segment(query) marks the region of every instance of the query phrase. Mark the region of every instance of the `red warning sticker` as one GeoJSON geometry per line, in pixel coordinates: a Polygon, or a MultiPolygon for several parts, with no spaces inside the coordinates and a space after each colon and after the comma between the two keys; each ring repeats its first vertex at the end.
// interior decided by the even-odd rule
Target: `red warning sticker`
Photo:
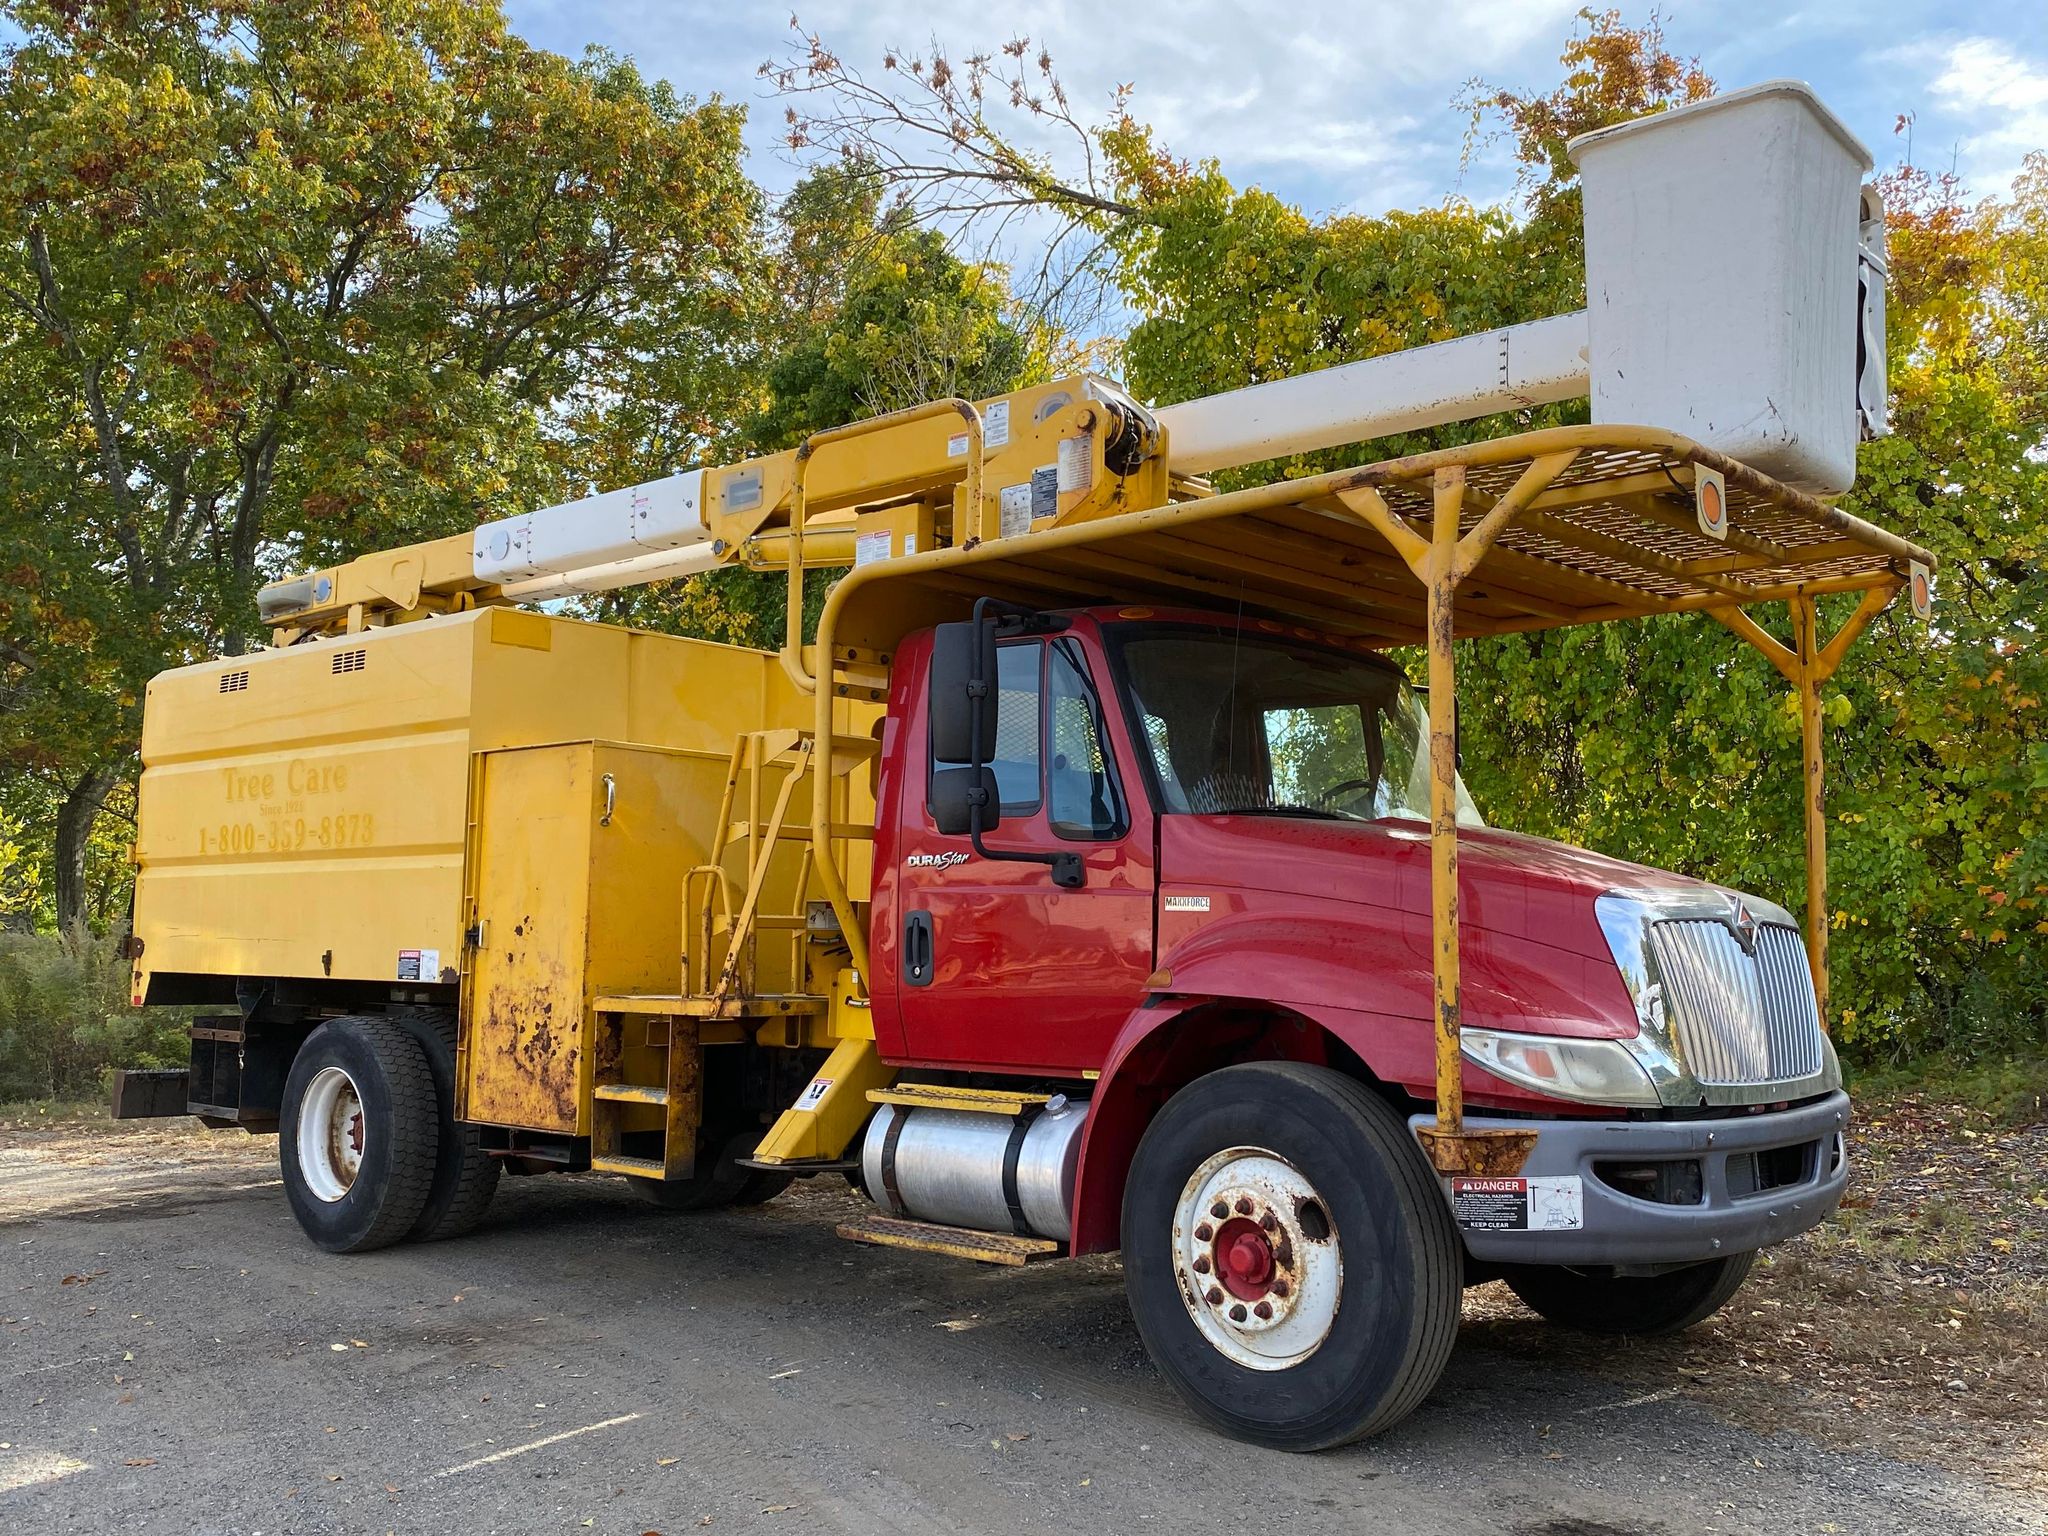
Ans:
{"type": "Polygon", "coordinates": [[[1545,1231],[1578,1230],[1583,1227],[1583,1187],[1579,1176],[1538,1176],[1506,1178],[1454,1177],[1449,1181],[1454,1218],[1462,1229],[1484,1231],[1545,1231]]]}

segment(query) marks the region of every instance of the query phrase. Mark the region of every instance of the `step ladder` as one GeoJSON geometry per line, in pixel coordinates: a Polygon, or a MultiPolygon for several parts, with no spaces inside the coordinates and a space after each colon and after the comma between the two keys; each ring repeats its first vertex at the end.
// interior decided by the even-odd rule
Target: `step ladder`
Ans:
{"type": "Polygon", "coordinates": [[[632,1006],[640,999],[600,998],[596,1009],[591,1114],[591,1169],[659,1180],[685,1180],[695,1175],[698,1131],[702,1116],[699,1019],[682,1013],[665,1014],[646,1012],[632,1006]],[[625,1145],[633,1110],[660,1109],[661,1157],[627,1155],[625,1145]],[[625,1074],[629,1050],[655,1050],[662,1064],[659,1082],[630,1081],[625,1074]]]}
{"type": "MultiPolygon", "coordinates": [[[[1054,1239],[950,1226],[898,1217],[877,1211],[840,1223],[835,1230],[840,1238],[871,1245],[934,1253],[986,1263],[1016,1267],[1061,1256],[1067,1246],[1054,1239]]],[[[1023,1090],[959,1087],[931,1084],[901,1083],[868,1091],[869,1102],[907,1108],[931,1108],[1012,1118],[1050,1102],[1050,1096],[1023,1090]]]]}

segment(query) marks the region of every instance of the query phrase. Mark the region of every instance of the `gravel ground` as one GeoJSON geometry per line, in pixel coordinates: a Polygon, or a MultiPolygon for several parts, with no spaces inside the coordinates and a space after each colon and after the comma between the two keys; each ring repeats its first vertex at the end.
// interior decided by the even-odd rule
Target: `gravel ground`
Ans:
{"type": "MultiPolygon", "coordinates": [[[[759,1210],[676,1217],[647,1207],[616,1181],[587,1177],[508,1180],[484,1230],[468,1239],[336,1260],[303,1242],[275,1185],[274,1143],[229,1133],[97,1128],[0,1133],[0,1530],[154,1532],[960,1532],[1321,1531],[1539,1536],[1669,1536],[1698,1532],[2048,1532],[2042,1496],[1998,1474],[2001,1454],[2039,1459],[2045,1434],[2022,1414],[1963,1420],[1968,1452],[1916,1465],[1911,1407],[1874,1388],[1863,1409],[1808,1413],[1812,1374],[1844,1363],[1803,1341],[1836,1328],[1818,1289],[1790,1285],[1791,1253],[1723,1319],[1674,1346],[1596,1346],[1543,1326],[1492,1287],[1473,1293],[1450,1373],[1422,1412],[1379,1441],[1314,1457],[1288,1457],[1223,1442],[1192,1421],[1148,1364],[1127,1315],[1113,1258],[1012,1271],[847,1245],[832,1234],[854,1197],[821,1181],[759,1210]],[[1768,1339],[1770,1368],[1747,1364],[1768,1339]]],[[[1817,1250],[1797,1259],[1825,1279],[1840,1256],[1817,1250]]]]}

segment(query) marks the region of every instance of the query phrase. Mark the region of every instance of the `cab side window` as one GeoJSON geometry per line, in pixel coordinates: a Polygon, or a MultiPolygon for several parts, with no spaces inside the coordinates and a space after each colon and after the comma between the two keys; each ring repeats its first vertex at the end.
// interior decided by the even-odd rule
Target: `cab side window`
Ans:
{"type": "Polygon", "coordinates": [[[1100,706],[1080,656],[1067,641],[1051,645],[1047,655],[1046,736],[1048,822],[1059,837],[1078,840],[1103,840],[1120,836],[1128,824],[1122,795],[1106,743],[1100,706]]]}
{"type": "Polygon", "coordinates": [[[997,650],[996,725],[996,749],[988,766],[996,781],[1005,817],[1033,814],[1041,803],[1041,679],[1044,645],[1037,641],[1004,644],[997,650]]]}

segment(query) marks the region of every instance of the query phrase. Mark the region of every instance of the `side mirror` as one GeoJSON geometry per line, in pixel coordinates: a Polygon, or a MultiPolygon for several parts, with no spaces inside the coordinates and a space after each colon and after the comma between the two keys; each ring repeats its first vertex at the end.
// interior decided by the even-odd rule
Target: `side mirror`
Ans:
{"type": "Polygon", "coordinates": [[[932,812],[938,831],[944,836],[966,836],[974,830],[973,812],[978,802],[980,809],[980,829],[985,832],[995,829],[1000,823],[1000,795],[994,773],[986,766],[937,767],[932,774],[930,793],[932,812]]]}
{"type": "MultiPolygon", "coordinates": [[[[933,759],[939,763],[976,764],[989,762],[997,752],[997,648],[994,622],[984,620],[942,624],[935,627],[930,668],[929,719],[933,759]],[[978,678],[984,690],[979,716],[979,741],[975,740],[975,698],[971,689],[978,678]]],[[[986,829],[995,825],[993,814],[987,814],[983,824],[986,829]]],[[[934,776],[934,796],[936,791],[941,773],[934,776]]]]}

